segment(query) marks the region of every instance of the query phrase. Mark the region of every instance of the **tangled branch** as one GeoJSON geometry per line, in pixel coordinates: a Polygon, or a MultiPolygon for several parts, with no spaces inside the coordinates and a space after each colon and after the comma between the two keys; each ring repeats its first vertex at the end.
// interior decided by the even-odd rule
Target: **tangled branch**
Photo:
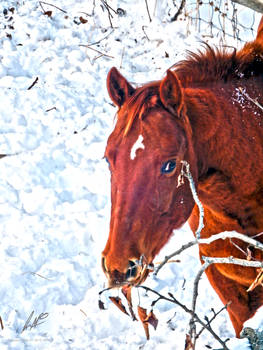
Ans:
{"type": "MultiPolygon", "coordinates": [[[[263,251],[263,244],[255,239],[236,232],[224,232],[210,236],[212,237],[201,239],[200,237],[201,231],[204,226],[203,224],[204,212],[203,206],[198,197],[194,182],[190,170],[190,166],[186,161],[182,161],[182,167],[181,172],[178,178],[178,187],[184,183],[184,176],[188,179],[191,191],[194,199],[199,209],[199,224],[196,233],[196,239],[184,245],[175,252],[165,257],[164,261],[159,266],[155,271],[154,275],[157,275],[161,268],[173,257],[181,253],[185,250],[197,244],[209,244],[219,239],[228,239],[235,238],[240,240],[259,250],[263,251]]],[[[196,316],[196,308],[198,292],[199,282],[204,271],[212,264],[233,264],[246,267],[261,268],[260,274],[258,276],[258,281],[250,286],[248,290],[254,288],[254,284],[256,285],[262,283],[262,274],[263,262],[257,261],[253,261],[246,259],[240,259],[232,257],[211,257],[201,256],[204,263],[201,267],[195,278],[194,283],[192,303],[191,316],[189,324],[190,332],[189,340],[191,349],[195,349],[195,343],[200,334],[200,332],[196,335],[196,329],[195,324],[197,320],[200,323],[196,316]]],[[[222,345],[226,346],[224,341],[222,345]]]]}
{"type": "MultiPolygon", "coordinates": [[[[186,307],[186,306],[176,299],[172,293],[168,293],[169,297],[167,297],[148,287],[144,286],[139,286],[136,288],[141,288],[158,296],[158,299],[152,302],[152,306],[156,304],[159,300],[164,300],[175,304],[179,306],[187,313],[191,315],[195,322],[197,322],[203,327],[202,330],[205,329],[210,333],[211,333],[214,338],[222,345],[224,350],[229,350],[229,349],[226,345],[226,341],[222,341],[222,339],[215,333],[211,327],[211,322],[215,319],[215,315],[206,323],[200,319],[200,317],[192,310],[186,307]]],[[[226,308],[225,307],[219,311],[216,315],[217,315],[222,311],[226,308]]],[[[201,331],[198,333],[201,334],[201,331]]]]}

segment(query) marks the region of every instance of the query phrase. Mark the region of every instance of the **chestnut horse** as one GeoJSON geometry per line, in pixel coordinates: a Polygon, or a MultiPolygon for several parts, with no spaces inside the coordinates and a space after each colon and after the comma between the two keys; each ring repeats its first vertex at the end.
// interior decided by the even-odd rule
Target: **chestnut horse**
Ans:
{"type": "MultiPolygon", "coordinates": [[[[176,64],[172,70],[168,70],[164,79],[135,88],[114,68],[110,70],[107,80],[108,93],[118,109],[116,125],[108,140],[105,154],[111,173],[111,217],[109,238],[102,254],[102,266],[111,287],[119,287],[126,284],[137,285],[144,281],[156,255],[168,241],[174,229],[179,229],[188,219],[192,232],[196,232],[199,221],[199,212],[187,180],[178,187],[183,160],[188,163],[199,197],[204,209],[204,226],[200,237],[205,238],[224,231],[235,231],[263,242],[263,235],[259,235],[263,229],[263,18],[262,18],[256,39],[243,47],[240,51],[212,48],[206,45],[205,52],[191,53],[187,59],[176,64]]],[[[263,287],[259,285],[248,293],[248,288],[258,275],[259,269],[228,264],[213,264],[206,271],[207,277],[224,304],[230,302],[228,312],[237,336],[239,336],[245,321],[250,318],[263,303],[263,287]]],[[[208,245],[199,245],[201,263],[202,256],[247,258],[248,248],[252,259],[263,260],[263,252],[237,239],[219,239],[208,245]]]]}

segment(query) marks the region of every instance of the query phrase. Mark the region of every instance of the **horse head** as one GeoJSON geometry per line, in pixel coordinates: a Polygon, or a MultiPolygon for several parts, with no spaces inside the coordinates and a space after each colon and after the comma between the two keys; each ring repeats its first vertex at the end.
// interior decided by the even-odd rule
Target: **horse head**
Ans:
{"type": "Polygon", "coordinates": [[[195,182],[197,175],[197,163],[194,155],[191,134],[191,128],[187,115],[184,100],[184,91],[175,73],[168,71],[166,77],[161,81],[148,84],[136,89],[120,74],[116,68],[112,68],[108,75],[107,84],[109,94],[114,104],[119,107],[116,125],[108,140],[105,155],[111,174],[111,212],[110,231],[107,243],[102,255],[102,266],[111,287],[119,287],[125,284],[138,285],[144,281],[153,265],[153,261],[156,255],[169,239],[174,229],[178,228],[188,220],[194,206],[194,202],[188,181],[178,184],[181,172],[183,160],[189,162],[192,175],[195,182]]]}

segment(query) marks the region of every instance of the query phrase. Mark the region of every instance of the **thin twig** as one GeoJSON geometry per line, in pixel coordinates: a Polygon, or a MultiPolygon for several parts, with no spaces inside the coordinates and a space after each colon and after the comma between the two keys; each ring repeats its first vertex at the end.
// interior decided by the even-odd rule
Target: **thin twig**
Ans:
{"type": "Polygon", "coordinates": [[[193,240],[195,241],[191,241],[186,244],[182,245],[178,250],[171,254],[167,256],[166,255],[164,260],[163,260],[155,271],[154,273],[155,277],[159,272],[162,267],[173,257],[180,254],[181,253],[185,250],[199,243],[198,242],[197,240],[193,240]]]}
{"type": "MultiPolygon", "coordinates": [[[[263,267],[263,262],[255,261],[249,261],[245,259],[241,259],[232,257],[222,257],[224,258],[210,257],[202,256],[202,261],[203,259],[204,263],[199,270],[195,278],[194,283],[192,306],[193,313],[195,313],[196,306],[198,293],[198,288],[200,280],[202,275],[209,266],[213,264],[232,264],[247,267],[252,267],[254,268],[263,267]]],[[[192,314],[192,316],[189,323],[190,327],[190,333],[191,337],[192,337],[194,330],[193,323],[194,325],[194,317],[192,314]]],[[[194,339],[196,339],[196,335],[195,334],[194,339]]]]}
{"type": "Polygon", "coordinates": [[[104,53],[98,50],[93,48],[88,45],[79,44],[80,47],[85,47],[96,52],[102,56],[99,57],[104,56],[110,58],[112,58],[113,60],[114,57],[104,53]]]}
{"type": "Polygon", "coordinates": [[[0,315],[0,325],[2,330],[4,330],[4,327],[2,318],[0,315]]]}
{"type": "Polygon", "coordinates": [[[252,238],[240,233],[233,231],[226,231],[218,234],[212,235],[212,236],[208,238],[203,238],[196,241],[200,244],[209,244],[214,241],[219,239],[223,239],[235,238],[240,240],[258,249],[263,251],[263,244],[260,242],[252,238]]]}
{"type": "Polygon", "coordinates": [[[190,166],[188,162],[183,160],[180,162],[182,163],[182,167],[181,172],[178,178],[178,186],[176,187],[182,186],[180,185],[184,183],[184,176],[188,179],[193,198],[199,209],[199,224],[197,230],[195,234],[198,240],[200,238],[201,230],[203,229],[204,225],[203,221],[204,215],[204,209],[201,202],[198,197],[194,182],[192,175],[190,171],[190,166]]]}
{"type": "MultiPolygon", "coordinates": [[[[114,10],[106,1],[107,0],[101,0],[105,6],[106,7],[110,10],[114,12],[116,15],[117,13],[118,12],[114,10]]],[[[111,17],[113,18],[112,14],[111,17]]]]}
{"type": "Polygon", "coordinates": [[[30,274],[34,276],[37,276],[44,279],[49,281],[53,281],[54,280],[45,277],[39,274],[34,272],[28,271],[29,272],[25,272],[21,275],[30,274]]]}
{"type": "Polygon", "coordinates": [[[81,312],[87,317],[89,316],[85,313],[87,312],[84,312],[81,308],[80,311],[81,312]]]}
{"type": "Polygon", "coordinates": [[[148,2],[149,1],[145,0],[146,7],[149,19],[150,23],[152,21],[149,11],[148,2]]]}
{"type": "Polygon", "coordinates": [[[95,45],[99,44],[100,43],[104,40],[108,38],[114,31],[114,29],[112,29],[111,32],[106,35],[106,36],[99,40],[90,44],[88,44],[89,47],[95,45]]]}
{"type": "Polygon", "coordinates": [[[55,106],[46,110],[45,111],[45,112],[49,112],[53,110],[57,110],[57,108],[55,106]]]}
{"type": "Polygon", "coordinates": [[[145,27],[143,24],[142,29],[148,41],[150,41],[150,40],[146,32],[145,31],[145,27]]]}
{"type": "Polygon", "coordinates": [[[181,253],[185,250],[197,244],[209,244],[219,239],[224,239],[235,238],[240,240],[258,249],[263,251],[263,244],[260,242],[252,238],[236,232],[234,231],[225,231],[227,232],[222,232],[218,234],[212,235],[211,237],[207,238],[197,239],[181,246],[178,250],[171,254],[165,257],[165,258],[154,272],[154,275],[157,275],[162,267],[172,258],[177,255],[181,253]]]}
{"type": "Polygon", "coordinates": [[[166,301],[174,303],[181,307],[183,310],[193,316],[196,322],[197,321],[199,323],[212,334],[215,339],[222,345],[224,350],[229,350],[224,341],[222,341],[220,337],[213,331],[210,325],[211,324],[207,324],[200,319],[198,315],[188,308],[174,297],[172,293],[168,293],[168,295],[171,297],[166,297],[162,295],[156,291],[148,287],[142,286],[137,286],[137,288],[142,288],[147,291],[149,291],[155,294],[159,297],[158,300],[166,300],[166,301]]]}
{"type": "Polygon", "coordinates": [[[259,268],[263,268],[263,260],[262,262],[258,261],[251,261],[244,259],[235,258],[231,256],[229,257],[219,257],[221,258],[215,257],[210,257],[202,256],[202,260],[206,263],[202,266],[207,265],[207,267],[206,268],[212,264],[232,264],[247,267],[259,268]]]}
{"type": "Polygon", "coordinates": [[[28,90],[32,89],[37,82],[38,82],[39,79],[40,78],[36,77],[32,84],[26,89],[28,90]]]}
{"type": "Polygon", "coordinates": [[[177,12],[176,13],[171,19],[171,22],[173,22],[177,20],[179,16],[179,14],[180,16],[182,12],[184,7],[185,7],[186,0],[182,0],[177,12]]]}
{"type": "Polygon", "coordinates": [[[105,0],[101,0],[102,3],[105,7],[107,11],[110,24],[111,28],[113,28],[113,27],[112,23],[111,18],[113,18],[112,14],[110,12],[111,9],[116,15],[116,11],[111,8],[105,0]]]}
{"type": "MultiPolygon", "coordinates": [[[[232,302],[228,302],[227,304],[222,307],[219,311],[215,312],[214,313],[213,317],[210,318],[212,319],[207,319],[207,323],[210,324],[212,323],[219,314],[225,310],[227,310],[227,308],[231,303],[232,302]]],[[[203,326],[202,329],[196,334],[196,338],[197,340],[205,329],[203,326]]]]}
{"type": "Polygon", "coordinates": [[[68,12],[60,8],[55,5],[42,1],[39,1],[39,3],[43,12],[45,13],[46,12],[43,7],[42,4],[43,4],[54,7],[55,8],[63,12],[63,13],[67,13],[68,12]]]}

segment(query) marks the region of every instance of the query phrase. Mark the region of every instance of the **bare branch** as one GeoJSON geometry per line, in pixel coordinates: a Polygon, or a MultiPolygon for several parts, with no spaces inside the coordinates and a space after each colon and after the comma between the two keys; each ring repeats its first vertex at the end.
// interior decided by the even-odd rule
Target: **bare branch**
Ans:
{"type": "Polygon", "coordinates": [[[54,7],[55,8],[63,12],[63,13],[67,13],[68,12],[60,8],[55,5],[42,1],[39,1],[39,3],[41,7],[43,12],[46,13],[46,12],[43,7],[42,4],[43,4],[54,7]]]}
{"type": "Polygon", "coordinates": [[[178,186],[176,187],[182,186],[180,185],[184,183],[184,176],[188,179],[190,187],[194,200],[197,205],[199,209],[199,224],[197,230],[195,234],[198,239],[200,238],[200,233],[204,226],[203,222],[204,214],[204,209],[201,202],[198,197],[193,178],[190,171],[190,166],[188,162],[183,160],[182,162],[181,160],[182,165],[181,172],[178,178],[178,186]]]}
{"type": "Polygon", "coordinates": [[[111,28],[113,28],[112,21],[110,20],[114,17],[113,16],[110,11],[114,12],[116,14],[117,12],[108,4],[106,0],[101,0],[102,3],[105,7],[107,11],[110,24],[111,28]]]}
{"type": "Polygon", "coordinates": [[[209,244],[214,241],[220,239],[224,239],[235,238],[240,240],[254,247],[263,251],[263,244],[260,242],[254,239],[243,234],[238,233],[234,231],[226,231],[218,234],[212,235],[212,236],[208,238],[204,238],[197,240],[197,243],[202,244],[209,244]]]}
{"type": "Polygon", "coordinates": [[[39,79],[40,78],[36,77],[32,84],[26,89],[28,90],[32,89],[37,82],[38,82],[39,79]]]}
{"type": "Polygon", "coordinates": [[[173,17],[171,18],[171,22],[173,22],[177,20],[179,16],[179,14],[180,16],[182,12],[184,7],[185,7],[186,0],[182,0],[180,5],[177,11],[173,17]]]}
{"type": "Polygon", "coordinates": [[[80,44],[79,46],[81,47],[85,47],[89,49],[98,53],[99,55],[100,53],[100,57],[103,56],[110,58],[114,59],[113,58],[115,57],[106,54],[96,49],[95,49],[89,45],[80,44]]]}
{"type": "Polygon", "coordinates": [[[112,29],[106,36],[101,39],[97,41],[87,45],[88,47],[99,44],[100,43],[104,40],[108,38],[114,31],[114,29],[112,29]]]}
{"type": "Polygon", "coordinates": [[[155,276],[159,273],[160,269],[173,257],[180,254],[181,253],[185,250],[199,243],[198,242],[197,240],[193,240],[195,241],[191,241],[186,244],[182,245],[178,250],[171,254],[165,257],[165,258],[156,269],[154,273],[155,276]]]}
{"type": "Polygon", "coordinates": [[[216,257],[210,257],[202,256],[202,261],[203,259],[204,263],[201,267],[195,278],[193,294],[192,307],[193,312],[195,312],[197,298],[198,294],[198,290],[199,282],[203,273],[210,265],[215,264],[232,264],[246,267],[261,268],[263,267],[263,262],[255,261],[249,261],[245,259],[241,259],[232,257],[233,256],[220,258],[216,257]]]}
{"type": "Polygon", "coordinates": [[[263,267],[263,260],[262,262],[258,261],[249,261],[245,259],[241,259],[232,257],[233,256],[228,257],[224,257],[220,258],[216,257],[210,257],[202,256],[202,260],[206,263],[202,266],[206,266],[205,268],[212,264],[232,264],[246,267],[261,268],[263,267]]]}
{"type": "Polygon", "coordinates": [[[196,240],[188,242],[188,243],[181,246],[178,250],[171,254],[165,257],[165,259],[160,264],[157,268],[154,273],[154,275],[157,275],[162,267],[172,258],[177,255],[181,253],[185,250],[197,244],[209,244],[219,239],[224,239],[235,238],[240,240],[258,249],[263,251],[263,244],[260,242],[252,238],[236,232],[234,231],[225,231],[227,232],[222,232],[218,234],[212,235],[211,237],[207,238],[196,239],[196,240]]]}
{"type": "Polygon", "coordinates": [[[149,11],[148,2],[149,1],[145,0],[146,7],[149,19],[150,23],[152,21],[149,11]]]}
{"type": "MultiPolygon", "coordinates": [[[[214,313],[214,314],[209,320],[207,317],[207,323],[210,324],[211,324],[213,320],[215,320],[216,317],[222,312],[227,309],[227,307],[232,303],[230,302],[228,303],[222,307],[219,311],[216,312],[212,309],[214,313]]],[[[198,333],[196,336],[196,340],[197,340],[205,329],[204,326],[198,333]]]]}
{"type": "Polygon", "coordinates": [[[222,345],[224,350],[228,350],[230,349],[226,346],[226,342],[222,341],[222,340],[212,329],[210,323],[206,324],[205,322],[201,320],[197,314],[188,308],[174,297],[172,293],[168,293],[169,297],[164,296],[159,293],[156,291],[148,287],[144,286],[138,286],[135,288],[142,288],[147,291],[149,291],[153,293],[158,296],[158,300],[166,300],[166,301],[174,303],[179,306],[186,312],[192,316],[194,320],[203,326],[206,330],[210,332],[215,339],[222,345]]]}

